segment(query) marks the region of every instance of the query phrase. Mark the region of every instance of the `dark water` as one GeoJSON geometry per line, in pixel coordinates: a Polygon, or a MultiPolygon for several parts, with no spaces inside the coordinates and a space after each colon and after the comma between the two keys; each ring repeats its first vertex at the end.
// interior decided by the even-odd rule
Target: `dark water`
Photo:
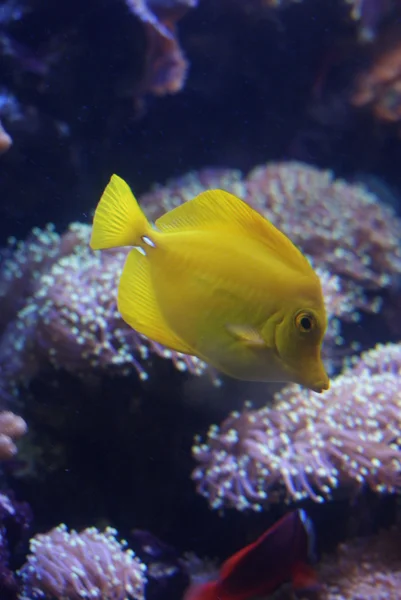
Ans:
{"type": "MultiPolygon", "coordinates": [[[[0,598],[83,598],[168,600],[182,598],[190,582],[216,576],[216,569],[227,557],[253,541],[282,517],[302,507],[313,525],[308,537],[322,588],[305,591],[306,597],[335,598],[398,598],[401,556],[389,531],[398,525],[401,460],[401,287],[401,12],[398,2],[370,0],[352,5],[342,0],[273,3],[268,0],[68,0],[2,0],[0,8],[0,168],[0,409],[14,413],[8,426],[0,422],[0,598]],[[114,252],[93,254],[88,246],[93,211],[113,172],[126,180],[151,219],[206,189],[220,187],[240,196],[281,229],[309,257],[321,278],[329,323],[322,354],[333,384],[322,397],[297,389],[279,394],[283,384],[238,381],[190,358],[178,356],[135,332],[121,319],[115,300],[125,255],[114,252]],[[29,540],[62,524],[73,530],[114,527],[147,568],[147,585],[138,563],[128,563],[107,538],[82,537],[81,547],[64,531],[29,549],[29,540]],[[82,570],[80,583],[70,577],[79,564],[82,570]],[[241,413],[249,400],[255,413],[241,413]],[[120,583],[137,581],[135,590],[120,583]],[[345,541],[344,556],[336,548],[345,541]]],[[[267,596],[291,581],[293,563],[287,564],[299,538],[287,540],[281,529],[233,577],[232,588],[216,590],[212,600],[267,596]],[[267,564],[259,588],[257,562],[266,560],[267,564]]],[[[307,562],[311,556],[300,550],[293,562],[307,562]]]]}

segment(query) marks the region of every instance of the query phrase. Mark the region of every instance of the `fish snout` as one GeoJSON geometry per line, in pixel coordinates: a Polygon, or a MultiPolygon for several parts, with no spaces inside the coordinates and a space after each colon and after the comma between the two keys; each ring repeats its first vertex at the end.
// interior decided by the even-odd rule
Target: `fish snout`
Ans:
{"type": "Polygon", "coordinates": [[[321,380],[317,382],[317,383],[310,386],[307,386],[313,391],[317,393],[321,393],[324,391],[328,390],[330,386],[330,382],[328,377],[327,377],[323,380],[321,380]]]}
{"type": "Polygon", "coordinates": [[[303,377],[303,381],[300,383],[309,389],[317,393],[321,393],[329,389],[330,385],[330,381],[328,376],[322,363],[317,370],[316,367],[312,370],[312,375],[308,377],[303,377]]]}

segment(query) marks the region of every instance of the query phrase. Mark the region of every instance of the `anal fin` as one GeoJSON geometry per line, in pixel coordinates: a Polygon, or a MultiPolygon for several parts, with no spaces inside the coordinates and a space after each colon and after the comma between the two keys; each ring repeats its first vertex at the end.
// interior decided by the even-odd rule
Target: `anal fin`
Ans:
{"type": "Polygon", "coordinates": [[[148,258],[135,249],[128,254],[120,281],[118,292],[118,308],[125,322],[129,324],[132,328],[154,341],[163,345],[175,351],[191,355],[194,351],[172,331],[166,322],[159,308],[154,292],[148,258]]]}

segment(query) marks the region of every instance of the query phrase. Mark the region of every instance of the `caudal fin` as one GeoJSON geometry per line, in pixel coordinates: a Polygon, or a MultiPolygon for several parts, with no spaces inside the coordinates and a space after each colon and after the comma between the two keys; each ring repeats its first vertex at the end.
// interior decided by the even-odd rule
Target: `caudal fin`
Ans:
{"type": "Polygon", "coordinates": [[[125,181],[116,175],[113,175],[102,196],[99,202],[94,215],[92,233],[90,243],[90,247],[94,250],[126,246],[133,246],[137,245],[140,238],[146,234],[149,228],[149,224],[146,217],[140,208],[130,188],[125,181]]]}

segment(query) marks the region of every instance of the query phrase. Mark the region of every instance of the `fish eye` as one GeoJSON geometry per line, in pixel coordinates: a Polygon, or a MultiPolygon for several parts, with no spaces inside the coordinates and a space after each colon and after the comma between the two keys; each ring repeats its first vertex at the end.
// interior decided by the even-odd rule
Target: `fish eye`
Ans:
{"type": "Polygon", "coordinates": [[[316,321],[313,315],[307,312],[303,311],[296,315],[295,320],[296,327],[303,333],[307,333],[313,330],[316,324],[316,321]]]}

